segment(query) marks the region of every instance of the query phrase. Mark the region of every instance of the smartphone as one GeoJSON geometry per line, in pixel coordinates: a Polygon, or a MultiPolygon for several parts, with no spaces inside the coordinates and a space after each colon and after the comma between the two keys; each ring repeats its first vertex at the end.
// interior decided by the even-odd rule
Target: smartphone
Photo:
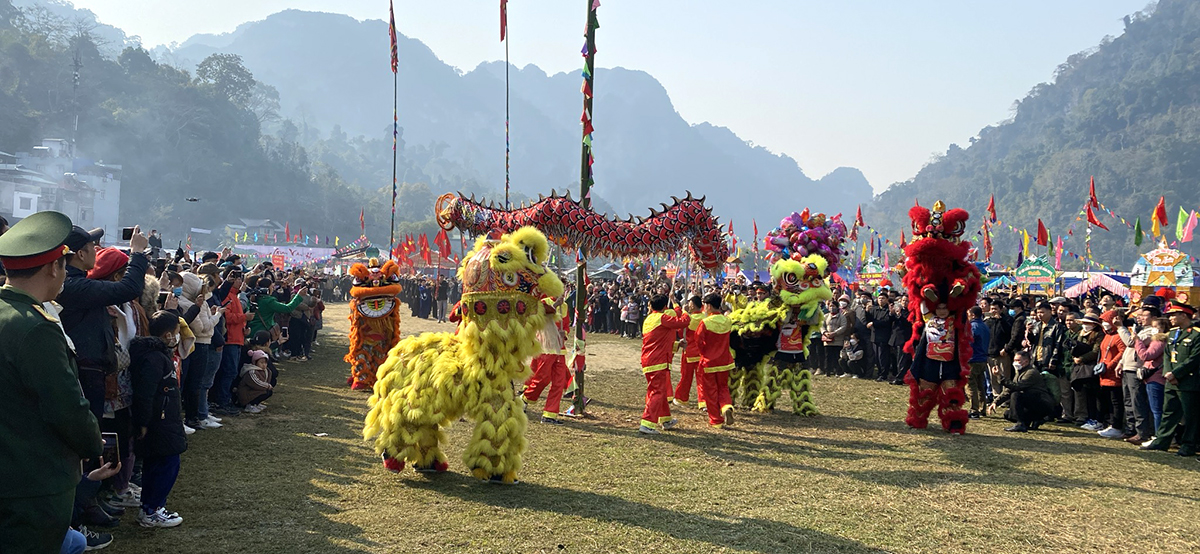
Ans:
{"type": "Polygon", "coordinates": [[[129,240],[133,237],[134,228],[132,227],[127,227],[122,229],[122,240],[129,240]]]}
{"type": "Polygon", "coordinates": [[[118,437],[117,433],[102,433],[103,447],[101,465],[111,463],[115,468],[120,462],[120,457],[118,437]]]}
{"type": "Polygon", "coordinates": [[[166,300],[168,295],[168,292],[164,291],[165,292],[160,292],[158,300],[158,302],[160,305],[165,303],[166,300]]]}

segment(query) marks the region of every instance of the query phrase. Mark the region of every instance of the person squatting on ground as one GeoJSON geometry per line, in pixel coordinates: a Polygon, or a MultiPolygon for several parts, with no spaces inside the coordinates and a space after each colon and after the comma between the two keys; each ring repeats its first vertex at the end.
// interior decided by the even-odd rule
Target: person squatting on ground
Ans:
{"type": "Polygon", "coordinates": [[[1009,408],[1005,415],[1006,419],[1016,424],[1004,430],[1011,432],[1025,432],[1032,429],[1037,429],[1043,423],[1053,418],[1057,408],[1057,399],[1049,387],[1048,380],[1058,381],[1051,374],[1044,373],[1031,363],[1028,351],[1020,351],[1014,355],[1012,366],[1017,375],[1014,380],[1006,379],[1002,365],[993,365],[990,370],[993,379],[999,382],[1002,390],[1001,394],[996,397],[990,408],[994,411],[1007,402],[1009,408]]]}

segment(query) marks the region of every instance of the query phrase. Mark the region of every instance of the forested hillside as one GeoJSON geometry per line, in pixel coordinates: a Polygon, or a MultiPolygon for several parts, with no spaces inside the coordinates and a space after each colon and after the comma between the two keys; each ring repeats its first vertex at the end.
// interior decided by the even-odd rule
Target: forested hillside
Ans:
{"type": "MultiPolygon", "coordinates": [[[[912,180],[892,185],[865,212],[870,223],[895,241],[908,226],[905,211],[917,197],[927,204],[939,198],[972,212],[972,227],[982,221],[990,195],[994,194],[1000,220],[1035,232],[1037,218],[1041,218],[1055,235],[1066,233],[1087,198],[1089,176],[1094,175],[1099,201],[1132,224],[1138,215],[1149,230],[1149,214],[1161,195],[1165,195],[1172,226],[1180,205],[1192,211],[1200,204],[1200,2],[1193,0],[1161,0],[1157,5],[1127,17],[1123,35],[1105,39],[1098,47],[1069,57],[1056,71],[1052,83],[1041,83],[1015,104],[1011,120],[982,129],[966,149],[952,144],[946,153],[924,167],[912,180]]],[[[1102,211],[1097,215],[1113,231],[1094,230],[1092,248],[1098,261],[1128,269],[1136,258],[1132,230],[1102,211]]],[[[1016,260],[1016,235],[1004,229],[996,230],[996,259],[1010,265],[1016,260]]],[[[1078,222],[1073,237],[1065,237],[1065,248],[1083,253],[1083,222],[1078,222]]],[[[1196,254],[1194,242],[1183,249],[1196,254]]]]}

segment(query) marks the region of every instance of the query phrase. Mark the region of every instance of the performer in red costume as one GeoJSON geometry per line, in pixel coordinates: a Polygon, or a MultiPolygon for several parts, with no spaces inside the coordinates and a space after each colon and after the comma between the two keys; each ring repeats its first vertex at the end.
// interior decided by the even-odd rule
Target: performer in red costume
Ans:
{"type": "Polygon", "coordinates": [[[914,239],[905,249],[905,273],[902,281],[907,290],[913,334],[905,346],[905,352],[913,355],[913,365],[905,380],[911,390],[906,422],[911,428],[927,428],[929,413],[936,405],[944,431],[963,435],[969,416],[963,406],[966,401],[964,389],[972,350],[967,311],[975,304],[981,288],[980,271],[967,257],[972,243],[962,240],[969,214],[963,209],[946,210],[942,201],[936,201],[932,210],[917,205],[909,210],[914,239]]]}
{"type": "Polygon", "coordinates": [[[527,403],[535,403],[545,389],[549,386],[541,420],[542,423],[562,425],[559,414],[562,397],[570,377],[566,362],[565,307],[561,298],[555,299],[546,298],[542,301],[547,320],[542,330],[538,332],[538,338],[542,345],[543,352],[532,359],[530,365],[533,373],[526,382],[523,395],[527,403]]]}
{"type": "Polygon", "coordinates": [[[728,375],[735,365],[729,343],[733,322],[721,312],[722,299],[717,293],[708,293],[704,299],[704,318],[696,332],[701,359],[698,370],[703,380],[703,389],[706,395],[706,408],[710,426],[719,429],[731,423],[733,409],[731,396],[728,385],[728,375]]]}
{"type": "Polygon", "coordinates": [[[660,425],[663,429],[670,429],[677,421],[670,416],[669,399],[672,395],[670,376],[670,365],[679,331],[686,329],[692,318],[686,313],[676,314],[675,310],[667,309],[669,295],[656,295],[651,300],[651,312],[643,322],[643,344],[641,357],[642,369],[647,381],[647,391],[644,411],[639,429],[642,434],[658,434],[660,425]]]}
{"type": "Polygon", "coordinates": [[[699,342],[695,334],[705,316],[702,312],[702,302],[699,296],[693,295],[688,300],[686,311],[691,316],[691,321],[685,333],[685,340],[686,346],[681,358],[680,379],[674,393],[673,403],[677,406],[684,407],[689,400],[693,377],[696,383],[698,406],[702,410],[706,408],[703,379],[696,373],[700,360],[699,342]]]}

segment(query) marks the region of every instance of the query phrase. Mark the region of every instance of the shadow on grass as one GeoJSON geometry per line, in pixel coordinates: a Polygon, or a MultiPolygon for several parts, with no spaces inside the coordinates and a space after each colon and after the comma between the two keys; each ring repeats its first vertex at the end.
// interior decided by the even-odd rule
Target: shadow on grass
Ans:
{"type": "MultiPolygon", "coordinates": [[[[409,487],[429,490],[465,501],[505,509],[524,509],[587,519],[601,523],[624,525],[638,528],[677,539],[703,542],[715,547],[748,552],[776,553],[783,552],[844,552],[848,553],[883,552],[852,540],[767,519],[715,514],[707,515],[676,511],[612,496],[584,491],[527,483],[506,487],[486,485],[466,475],[447,473],[427,481],[405,480],[409,487]]],[[[556,544],[562,544],[565,551],[573,551],[572,537],[555,537],[552,530],[538,530],[548,533],[549,551],[556,544]]]]}

